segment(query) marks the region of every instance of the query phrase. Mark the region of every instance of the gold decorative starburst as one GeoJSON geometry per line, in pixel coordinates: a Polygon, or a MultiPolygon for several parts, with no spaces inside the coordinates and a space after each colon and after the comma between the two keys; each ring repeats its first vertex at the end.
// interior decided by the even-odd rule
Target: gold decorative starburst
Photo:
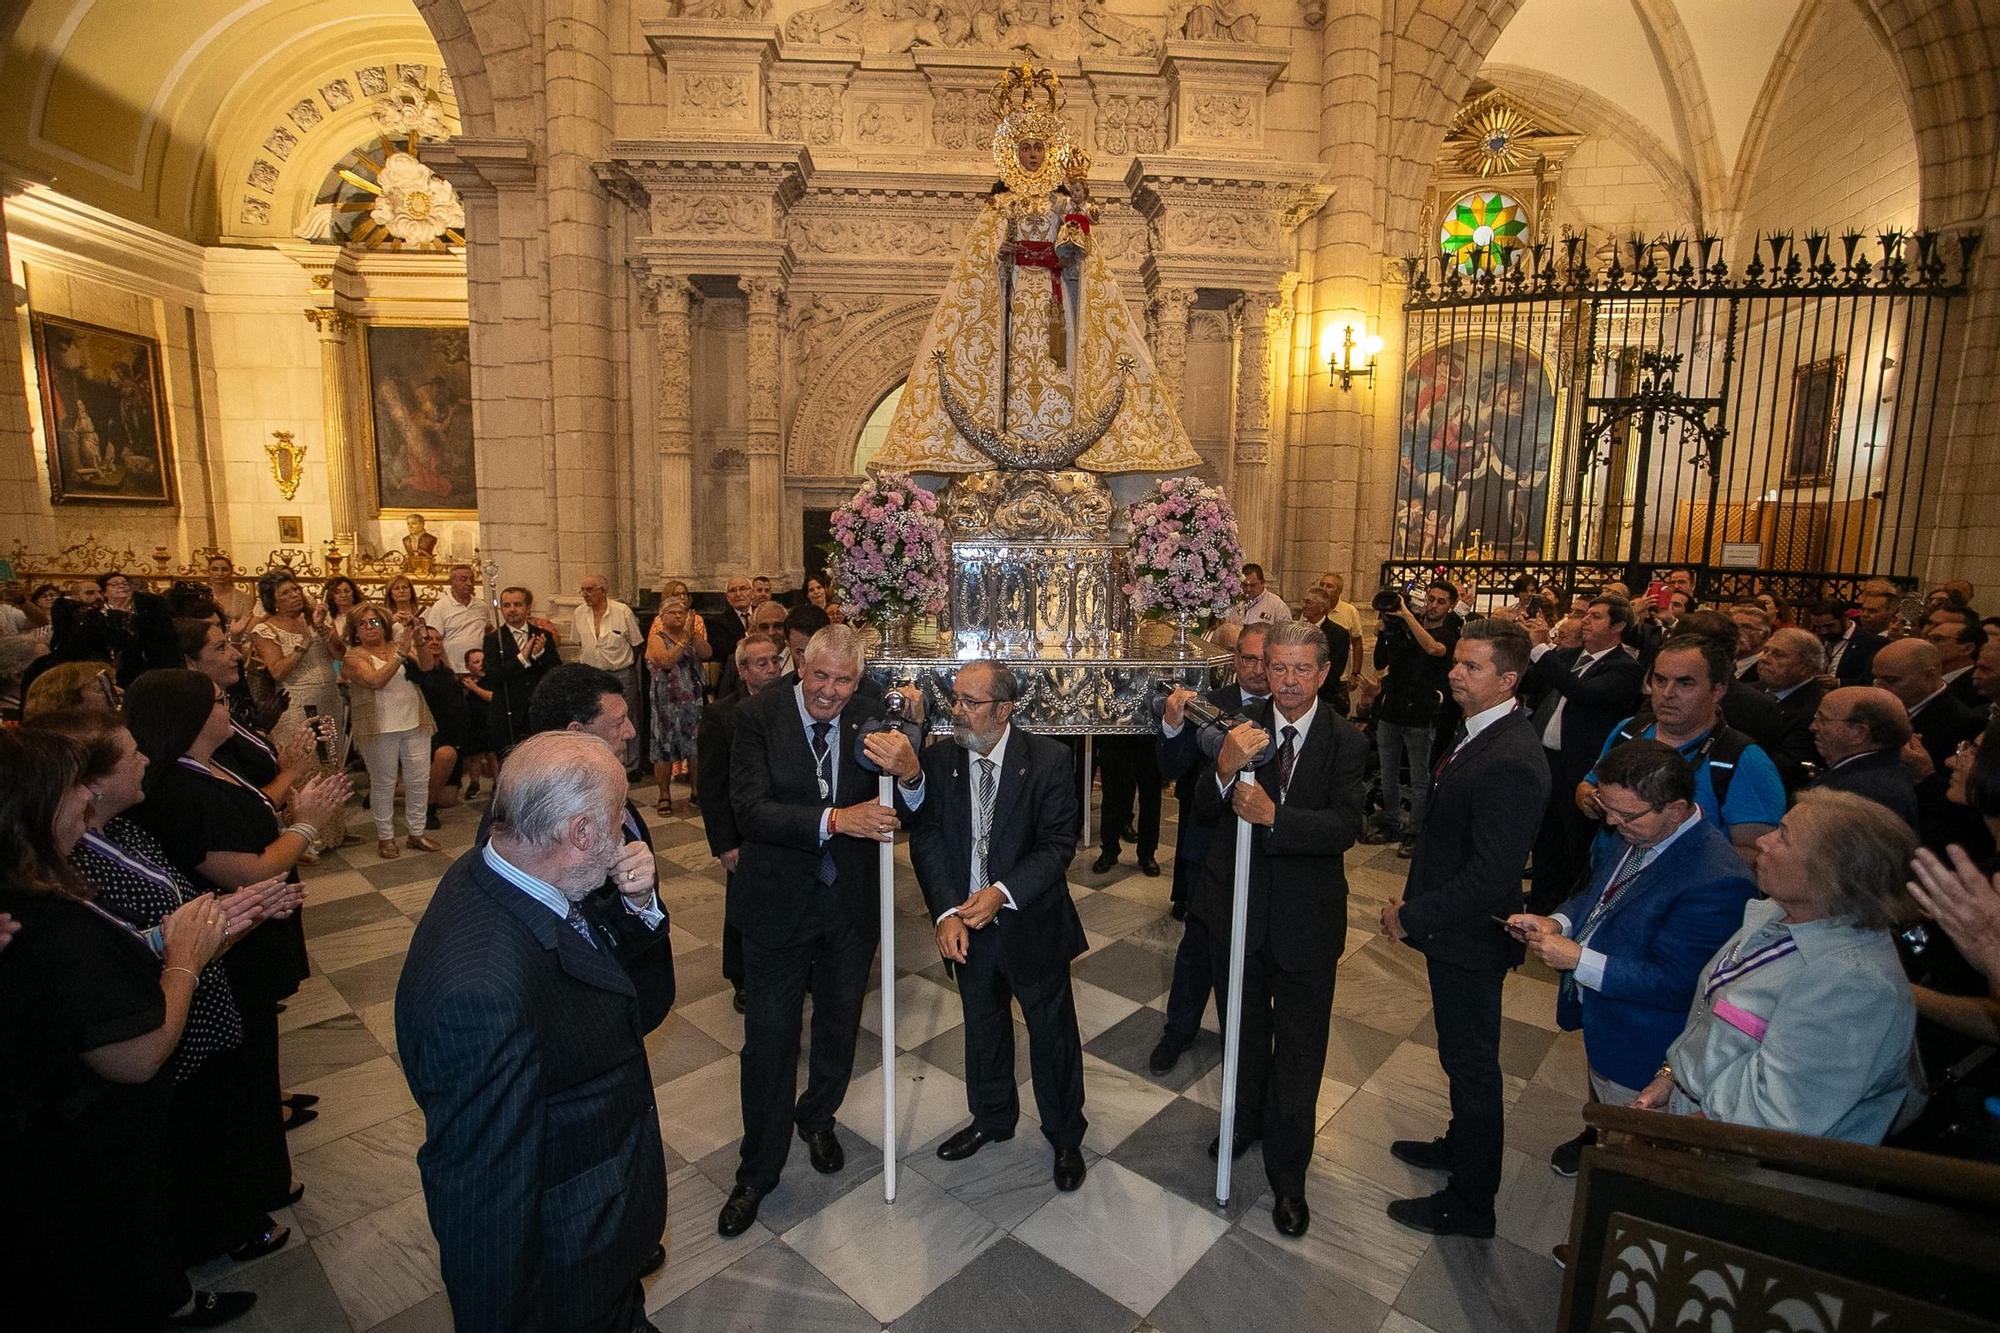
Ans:
{"type": "Polygon", "coordinates": [[[1458,164],[1463,171],[1475,172],[1482,178],[1521,170],[1531,164],[1536,154],[1523,140],[1535,127],[1532,121],[1515,108],[1504,103],[1493,103],[1462,122],[1459,129],[1468,139],[1459,153],[1458,164]]]}

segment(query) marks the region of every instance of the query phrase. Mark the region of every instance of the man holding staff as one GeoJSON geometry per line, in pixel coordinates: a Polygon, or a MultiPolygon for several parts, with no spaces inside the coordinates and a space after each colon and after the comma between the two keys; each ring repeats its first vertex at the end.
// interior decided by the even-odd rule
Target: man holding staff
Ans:
{"type": "Polygon", "coordinates": [[[912,829],[912,860],[935,924],[939,952],[955,975],[965,1017],[966,1085],[973,1122],[937,1147],[939,1158],[955,1162],[1013,1136],[1019,1113],[1010,1000],[1019,1000],[1029,1035],[1032,1078],[1042,1132],[1054,1149],[1054,1183],[1062,1192],[1077,1189],[1085,1178],[1082,1051],[1068,965],[1088,947],[1065,877],[1076,846],[1076,794],[1068,751],[1059,743],[1010,726],[1021,686],[1011,669],[982,659],[960,668],[953,682],[953,745],[930,745],[920,761],[903,737],[889,740],[895,759],[883,768],[918,786],[901,792],[912,829]]]}
{"type": "MultiPolygon", "coordinates": [[[[1271,625],[1263,654],[1271,696],[1231,731],[1197,785],[1192,816],[1214,830],[1190,908],[1214,940],[1217,991],[1227,994],[1238,819],[1250,825],[1251,846],[1242,982],[1241,1053],[1232,1156],[1263,1138],[1267,1174],[1274,1193],[1273,1223],[1284,1236],[1302,1236],[1311,1222],[1304,1188],[1328,1036],[1336,966],[1345,941],[1347,886],[1342,857],[1361,832],[1366,741],[1346,720],[1321,707],[1318,692],[1330,669],[1327,639],[1314,625],[1288,621],[1271,625]],[[1276,738],[1276,752],[1246,783],[1237,779],[1276,738]]],[[[1164,735],[1178,735],[1190,691],[1175,691],[1162,717],[1164,735]]]]}
{"type": "MultiPolygon", "coordinates": [[[[739,705],[731,757],[730,800],[743,843],[727,892],[727,921],[742,933],[746,1041],[741,1053],[740,1095],[744,1129],[737,1183],[718,1218],[718,1234],[731,1238],[750,1228],[763,1197],[778,1185],[794,1129],[806,1143],[814,1170],[831,1175],[844,1167],[844,1152],[834,1132],[834,1117],[850,1082],[863,1000],[880,931],[878,846],[893,839],[898,823],[892,810],[878,803],[876,779],[856,762],[856,737],[881,707],[855,698],[864,668],[864,652],[854,629],[830,625],[813,636],[801,661],[796,685],[769,688],[739,705]],[[807,1090],[796,1094],[804,997],[814,997],[807,1090]]],[[[868,737],[868,757],[885,770],[898,766],[896,745],[909,748],[902,737],[887,733],[868,737]]]]}

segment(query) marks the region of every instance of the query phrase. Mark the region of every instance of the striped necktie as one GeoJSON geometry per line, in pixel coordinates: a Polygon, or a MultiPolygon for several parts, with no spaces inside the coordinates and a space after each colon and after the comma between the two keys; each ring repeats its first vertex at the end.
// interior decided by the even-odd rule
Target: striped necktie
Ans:
{"type": "MultiPolygon", "coordinates": [[[[812,745],[822,798],[831,803],[834,796],[834,779],[829,735],[832,723],[824,721],[813,721],[811,729],[813,734],[812,745]]],[[[821,885],[832,886],[837,878],[836,864],[830,841],[820,860],[817,872],[817,880],[821,885]]]]}
{"type": "Polygon", "coordinates": [[[587,920],[575,903],[571,902],[564,921],[594,949],[599,947],[598,942],[587,920]]]}
{"type": "Polygon", "coordinates": [[[973,891],[982,889],[991,883],[989,862],[992,826],[997,785],[994,776],[995,765],[991,759],[983,756],[977,760],[977,811],[975,829],[973,891]]]}

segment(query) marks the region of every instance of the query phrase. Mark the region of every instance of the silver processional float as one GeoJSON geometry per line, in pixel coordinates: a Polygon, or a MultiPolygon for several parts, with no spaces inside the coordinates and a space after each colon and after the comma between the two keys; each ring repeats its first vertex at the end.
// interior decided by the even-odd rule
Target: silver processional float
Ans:
{"type": "MultiPolygon", "coordinates": [[[[1190,634],[1190,616],[1176,614],[1171,639],[1136,612],[1132,505],[1161,478],[1187,475],[1200,463],[1107,262],[1090,244],[1089,158],[1069,137],[1059,76],[1025,64],[1006,72],[995,95],[994,162],[1002,181],[972,225],[923,340],[872,475],[913,483],[933,495],[949,548],[942,612],[873,618],[884,630],[869,672],[881,684],[922,697],[920,711],[933,733],[948,731],[953,676],[964,662],[985,657],[1010,667],[1023,687],[1013,721],[1034,732],[1079,737],[1084,748],[1082,807],[1088,845],[1090,749],[1096,735],[1158,735],[1157,696],[1177,685],[1200,692],[1225,679],[1229,653],[1190,634]]],[[[880,848],[884,1198],[893,1203],[897,1162],[893,848],[880,848]]],[[[1223,1142],[1231,1141],[1240,1053],[1241,975],[1251,827],[1239,819],[1224,1039],[1223,1142]]],[[[1188,710],[1212,759],[1223,721],[1200,702],[1188,710]]],[[[853,602],[856,565],[834,549],[835,581],[853,602]]],[[[1219,1152],[1217,1203],[1229,1201],[1231,1154],[1219,1152]]],[[[879,800],[892,802],[892,779],[883,777],[879,800]]],[[[1240,563],[1230,516],[1226,547],[1240,563]]]]}

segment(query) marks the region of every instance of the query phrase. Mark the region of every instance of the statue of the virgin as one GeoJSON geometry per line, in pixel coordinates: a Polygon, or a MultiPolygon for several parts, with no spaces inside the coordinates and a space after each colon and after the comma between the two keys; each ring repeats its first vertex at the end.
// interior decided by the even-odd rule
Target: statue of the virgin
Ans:
{"type": "Polygon", "coordinates": [[[1052,72],[1024,65],[1009,71],[995,96],[1001,118],[992,147],[1000,177],[968,236],[919,349],[917,360],[876,462],[881,467],[931,473],[962,473],[994,468],[999,460],[1067,454],[1063,441],[1089,442],[1078,457],[1053,462],[1098,473],[1175,472],[1200,462],[1157,375],[1141,332],[1090,233],[1098,213],[1085,181],[1089,158],[1072,143],[1063,115],[1060,81],[1052,72]]]}

